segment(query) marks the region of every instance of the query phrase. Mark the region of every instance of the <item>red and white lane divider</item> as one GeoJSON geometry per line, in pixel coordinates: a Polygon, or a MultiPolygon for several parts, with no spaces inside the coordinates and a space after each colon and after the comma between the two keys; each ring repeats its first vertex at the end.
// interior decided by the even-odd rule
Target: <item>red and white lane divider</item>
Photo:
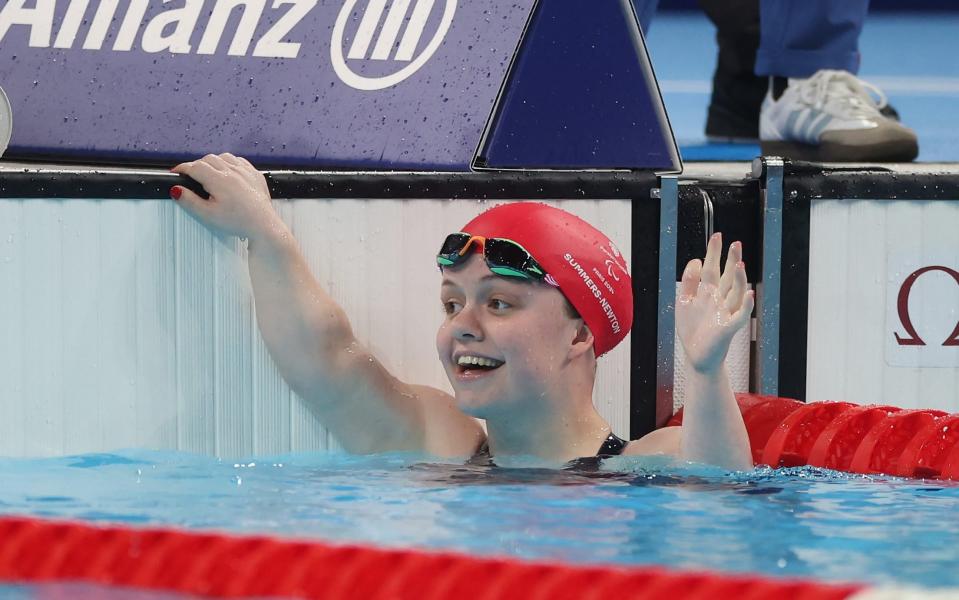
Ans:
{"type": "Polygon", "coordinates": [[[19,583],[81,582],[220,597],[272,597],[374,600],[504,599],[541,600],[638,600],[667,598],[671,600],[778,600],[792,598],[806,600],[884,600],[856,594],[866,589],[862,586],[647,568],[592,567],[474,557],[456,554],[331,545],[258,536],[236,536],[165,529],[136,529],[21,518],[0,518],[0,582],[19,583]]]}
{"type": "Polygon", "coordinates": [[[849,600],[955,600],[959,599],[959,590],[951,589],[932,590],[910,587],[892,586],[865,590],[857,593],[851,596],[849,600]]]}
{"type": "MultiPolygon", "coordinates": [[[[754,463],[780,467],[809,465],[862,474],[883,474],[914,478],[959,480],[959,415],[931,409],[909,410],[891,406],[862,406],[844,402],[820,402],[806,403],[778,397],[739,393],[737,397],[749,435],[754,463]]],[[[682,423],[682,408],[667,424],[678,425],[682,423]]]]}

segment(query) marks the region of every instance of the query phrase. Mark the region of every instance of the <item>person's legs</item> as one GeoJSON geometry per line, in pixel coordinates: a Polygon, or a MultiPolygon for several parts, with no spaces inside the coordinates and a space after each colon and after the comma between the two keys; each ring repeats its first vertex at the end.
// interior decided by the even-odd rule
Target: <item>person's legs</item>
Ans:
{"type": "Polygon", "coordinates": [[[868,0],[760,0],[760,46],[757,54],[756,74],[770,76],[771,85],[760,110],[760,144],[763,153],[807,160],[828,161],[911,161],[919,154],[916,134],[880,111],[888,105],[880,90],[856,78],[860,62],[858,40],[868,7],[868,0]]]}
{"type": "Polygon", "coordinates": [[[760,108],[768,87],[768,78],[758,76],[753,72],[760,39],[760,23],[759,0],[699,0],[699,5],[716,27],[718,50],[717,63],[712,82],[712,91],[706,125],[707,138],[718,141],[735,141],[755,143],[759,136],[759,116],[760,108]]]}
{"type": "Polygon", "coordinates": [[[760,43],[755,66],[756,75],[761,75],[797,78],[806,78],[823,69],[843,70],[854,74],[858,72],[860,61],[858,42],[870,0],[761,0],[759,12],[760,20],[760,43]]]}

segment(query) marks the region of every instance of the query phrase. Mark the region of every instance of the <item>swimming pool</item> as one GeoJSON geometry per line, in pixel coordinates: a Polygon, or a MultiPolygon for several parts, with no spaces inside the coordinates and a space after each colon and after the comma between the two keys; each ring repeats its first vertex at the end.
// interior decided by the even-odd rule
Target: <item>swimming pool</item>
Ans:
{"type": "Polygon", "coordinates": [[[166,525],[199,530],[253,533],[383,547],[458,551],[476,555],[551,560],[577,564],[660,565],[676,568],[878,584],[907,584],[938,588],[959,585],[959,522],[950,517],[959,511],[959,486],[948,483],[850,475],[807,467],[728,474],[716,469],[669,463],[661,459],[615,458],[597,468],[589,464],[576,468],[549,468],[519,459],[498,468],[437,461],[421,456],[390,454],[361,457],[338,454],[295,454],[233,462],[189,454],[140,450],[49,459],[0,459],[0,513],[140,526],[166,525]]]}

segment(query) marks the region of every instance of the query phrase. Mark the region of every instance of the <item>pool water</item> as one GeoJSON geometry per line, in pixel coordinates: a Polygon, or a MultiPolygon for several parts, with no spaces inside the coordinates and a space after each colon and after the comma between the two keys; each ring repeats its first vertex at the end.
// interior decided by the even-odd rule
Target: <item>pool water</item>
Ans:
{"type": "MultiPolygon", "coordinates": [[[[959,585],[959,485],[853,475],[812,468],[727,473],[713,468],[672,463],[662,459],[620,457],[575,468],[545,468],[522,458],[500,467],[436,461],[422,456],[391,454],[361,457],[338,454],[299,454],[234,462],[181,453],[131,451],[51,459],[0,459],[0,514],[58,517],[135,526],[158,525],[403,547],[455,550],[475,554],[588,563],[667,566],[881,584],[898,583],[934,587],[959,585]]],[[[0,588],[15,595],[15,587],[0,588]]]]}

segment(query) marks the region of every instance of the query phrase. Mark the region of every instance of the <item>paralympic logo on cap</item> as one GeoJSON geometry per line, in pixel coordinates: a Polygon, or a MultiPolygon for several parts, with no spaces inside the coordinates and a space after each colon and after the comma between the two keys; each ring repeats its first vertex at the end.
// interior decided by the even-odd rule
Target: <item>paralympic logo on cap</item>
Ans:
{"type": "Polygon", "coordinates": [[[624,273],[628,273],[627,268],[620,262],[621,258],[621,254],[612,241],[607,240],[609,247],[609,251],[601,244],[599,248],[608,258],[603,262],[607,268],[607,275],[619,282],[620,278],[613,267],[617,267],[624,273]]]}
{"type": "Polygon", "coordinates": [[[347,0],[338,16],[333,29],[331,48],[331,58],[333,69],[343,82],[356,89],[368,91],[383,89],[397,84],[411,76],[429,60],[441,44],[450,26],[457,7],[457,0],[446,0],[440,22],[433,36],[417,55],[416,53],[436,0],[394,0],[387,11],[387,0],[370,0],[344,57],[345,35],[346,28],[358,0],[347,0]],[[392,61],[399,69],[384,76],[373,77],[358,74],[349,67],[345,60],[392,61]],[[407,25],[400,36],[405,21],[407,25]],[[397,39],[399,43],[394,53],[397,39]]]}

